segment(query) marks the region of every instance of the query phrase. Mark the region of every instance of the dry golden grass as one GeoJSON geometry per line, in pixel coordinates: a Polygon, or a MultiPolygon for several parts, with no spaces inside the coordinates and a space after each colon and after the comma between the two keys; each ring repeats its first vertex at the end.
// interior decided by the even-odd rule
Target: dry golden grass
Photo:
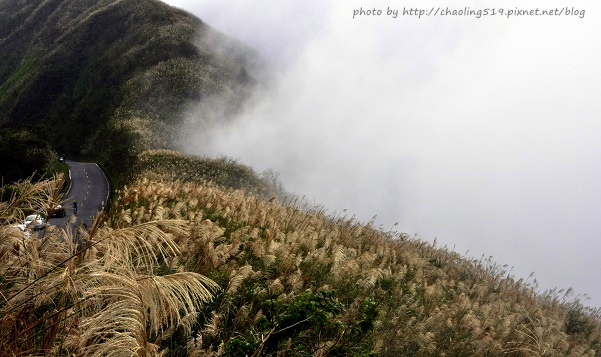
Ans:
{"type": "Polygon", "coordinates": [[[601,352],[601,328],[599,311],[583,307],[578,300],[555,290],[537,295],[537,285],[513,278],[505,266],[499,266],[490,259],[467,259],[445,248],[440,248],[395,232],[386,232],[345,217],[332,217],[320,210],[304,210],[293,202],[283,204],[258,198],[241,190],[230,190],[209,184],[183,183],[171,180],[156,181],[157,176],[153,175],[154,180],[142,179],[122,192],[111,213],[108,224],[114,226],[126,216],[133,222],[143,222],[154,219],[186,219],[192,222],[189,233],[177,236],[176,241],[182,250],[175,265],[211,277],[225,290],[210,307],[213,312],[202,317],[188,344],[190,355],[219,355],[232,337],[253,335],[255,323],[263,313],[261,306],[268,299],[292,300],[303,291],[334,291],[336,297],[346,308],[341,320],[349,323],[356,320],[362,301],[376,301],[379,314],[374,333],[361,342],[380,354],[388,356],[414,355],[419,356],[439,355],[456,356],[490,355],[529,356],[592,356],[601,352]]]}
{"type": "MultiPolygon", "coordinates": [[[[112,228],[102,223],[99,216],[89,230],[72,231],[70,227],[53,227],[27,238],[11,225],[34,207],[52,207],[60,201],[60,179],[36,183],[24,182],[12,187],[8,200],[1,203],[2,225],[0,232],[0,355],[56,355],[63,354],[86,355],[156,355],[161,352],[160,342],[180,326],[189,331],[199,312],[211,300],[218,287],[213,281],[197,273],[178,271],[173,263],[181,250],[175,241],[191,232],[187,221],[161,219],[132,224],[124,217],[112,219],[112,228]],[[160,267],[170,267],[163,275],[157,271],[160,267]]],[[[10,188],[3,188],[3,196],[10,188]]]]}
{"type": "Polygon", "coordinates": [[[302,355],[329,355],[342,343],[353,345],[353,351],[371,352],[385,356],[593,356],[601,352],[601,327],[599,311],[584,307],[570,292],[554,291],[538,294],[536,284],[512,277],[505,266],[496,265],[492,259],[467,259],[454,252],[395,232],[385,232],[344,216],[332,217],[320,209],[308,210],[296,202],[267,201],[242,190],[227,189],[210,183],[161,179],[155,170],[151,180],[143,177],[120,192],[107,216],[99,217],[90,229],[74,232],[63,227],[45,231],[41,237],[26,239],[10,226],[35,207],[51,207],[61,200],[57,180],[38,183],[21,183],[1,206],[0,251],[0,352],[11,355],[55,355],[68,353],[78,355],[155,355],[162,354],[199,356],[228,355],[247,347],[245,354],[258,355],[279,349],[279,354],[294,354],[293,337],[314,349],[302,355]],[[305,296],[331,296],[342,307],[337,314],[327,314],[339,331],[329,335],[316,333],[303,319],[288,325],[264,325],[276,318],[279,310],[270,310],[270,306],[293,306],[305,296]],[[365,306],[376,303],[377,319],[370,333],[360,333],[355,341],[344,340],[365,318],[365,306]],[[295,326],[304,326],[288,340],[278,340],[283,333],[294,331],[295,326]]]}
{"type": "Polygon", "coordinates": [[[234,160],[224,157],[216,159],[207,157],[199,157],[186,155],[175,151],[161,149],[159,150],[147,150],[139,154],[135,171],[138,177],[160,180],[191,182],[212,182],[222,186],[240,189],[266,196],[273,193],[275,188],[270,187],[277,179],[267,180],[256,173],[251,167],[238,163],[234,160]]]}

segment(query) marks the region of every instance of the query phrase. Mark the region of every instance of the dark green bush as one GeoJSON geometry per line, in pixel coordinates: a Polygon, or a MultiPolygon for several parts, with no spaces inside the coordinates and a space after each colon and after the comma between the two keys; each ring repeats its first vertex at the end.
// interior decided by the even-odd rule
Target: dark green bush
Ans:
{"type": "Polygon", "coordinates": [[[35,135],[30,131],[26,129],[10,129],[6,128],[0,130],[0,176],[5,183],[8,183],[28,178],[32,176],[36,180],[51,174],[55,168],[57,155],[46,141],[35,135]]]}
{"type": "Polygon", "coordinates": [[[376,304],[372,301],[365,301],[358,314],[357,320],[349,324],[341,322],[341,316],[345,308],[335,297],[334,292],[320,291],[316,293],[306,291],[295,297],[294,301],[288,303],[279,298],[266,300],[262,306],[263,316],[257,321],[254,329],[255,333],[248,333],[244,336],[236,336],[229,339],[225,346],[225,355],[230,356],[259,355],[278,355],[285,353],[294,356],[312,356],[320,350],[325,351],[325,355],[373,355],[371,351],[362,344],[363,340],[372,331],[377,315],[376,304]]]}

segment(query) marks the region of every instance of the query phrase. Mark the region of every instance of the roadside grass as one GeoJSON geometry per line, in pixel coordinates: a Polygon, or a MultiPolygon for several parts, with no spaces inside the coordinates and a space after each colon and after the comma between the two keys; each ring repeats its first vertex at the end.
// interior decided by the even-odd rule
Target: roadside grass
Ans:
{"type": "Polygon", "coordinates": [[[109,185],[108,192],[108,201],[104,203],[104,206],[105,210],[106,210],[110,209],[110,205],[111,206],[115,196],[115,187],[119,187],[116,183],[114,178],[102,163],[97,163],[97,164],[103,172],[107,180],[109,185]]]}
{"type": "MultiPolygon", "coordinates": [[[[10,195],[1,195],[0,209],[0,355],[77,355],[84,356],[117,354],[140,355],[156,355],[163,340],[168,339],[175,328],[191,329],[190,324],[219,290],[214,282],[200,274],[180,271],[175,263],[181,251],[176,241],[189,232],[188,222],[181,220],[162,220],[133,224],[126,221],[111,220],[118,228],[107,227],[98,217],[89,229],[78,228],[75,232],[69,227],[48,227],[39,236],[27,238],[12,226],[30,210],[39,207],[52,208],[61,198],[62,181],[54,179],[37,182],[23,181],[10,185],[10,195]],[[156,273],[159,266],[172,267],[161,273],[156,273]]],[[[9,188],[1,187],[2,192],[9,188]]]]}
{"type": "Polygon", "coordinates": [[[64,182],[64,186],[63,190],[65,194],[67,193],[71,186],[71,179],[69,173],[69,169],[67,164],[63,162],[57,162],[55,166],[55,172],[56,172],[62,175],[64,182]]]}

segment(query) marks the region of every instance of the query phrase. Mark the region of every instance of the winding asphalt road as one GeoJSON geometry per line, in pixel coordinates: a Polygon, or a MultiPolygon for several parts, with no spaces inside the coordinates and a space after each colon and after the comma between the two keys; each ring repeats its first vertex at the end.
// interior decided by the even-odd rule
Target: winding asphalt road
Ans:
{"type": "Polygon", "coordinates": [[[67,223],[69,217],[73,215],[73,207],[72,205],[74,201],[78,203],[78,209],[77,218],[73,225],[76,226],[83,223],[90,227],[93,218],[99,211],[103,210],[108,200],[109,188],[109,183],[104,173],[96,163],[84,163],[72,161],[67,161],[71,182],[71,186],[66,196],[63,206],[66,210],[67,216],[62,218],[51,218],[48,223],[52,225],[63,226],[67,223]]]}

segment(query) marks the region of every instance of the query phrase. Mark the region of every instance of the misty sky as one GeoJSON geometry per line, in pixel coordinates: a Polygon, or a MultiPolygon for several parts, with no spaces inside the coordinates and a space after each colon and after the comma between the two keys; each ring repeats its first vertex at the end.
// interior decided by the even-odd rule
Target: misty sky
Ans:
{"type": "Polygon", "coordinates": [[[462,1],[434,1],[427,5],[453,9],[471,8],[540,9],[568,7],[586,11],[584,17],[425,17],[386,17],[386,9],[412,8],[424,2],[382,1],[268,0],[168,0],[172,4],[192,12],[212,26],[239,39],[256,49],[272,70],[268,88],[233,123],[207,131],[199,129],[205,111],[190,112],[183,149],[196,154],[229,155],[260,170],[271,168],[279,172],[286,188],[334,211],[346,210],[364,222],[377,215],[376,224],[387,230],[397,221],[399,230],[450,247],[473,256],[492,255],[497,262],[514,267],[513,273],[526,278],[533,270],[541,288],[569,287],[591,296],[590,305],[601,306],[601,71],[601,6],[592,1],[462,1]],[[353,18],[353,9],[384,9],[383,16],[353,18]]]}

